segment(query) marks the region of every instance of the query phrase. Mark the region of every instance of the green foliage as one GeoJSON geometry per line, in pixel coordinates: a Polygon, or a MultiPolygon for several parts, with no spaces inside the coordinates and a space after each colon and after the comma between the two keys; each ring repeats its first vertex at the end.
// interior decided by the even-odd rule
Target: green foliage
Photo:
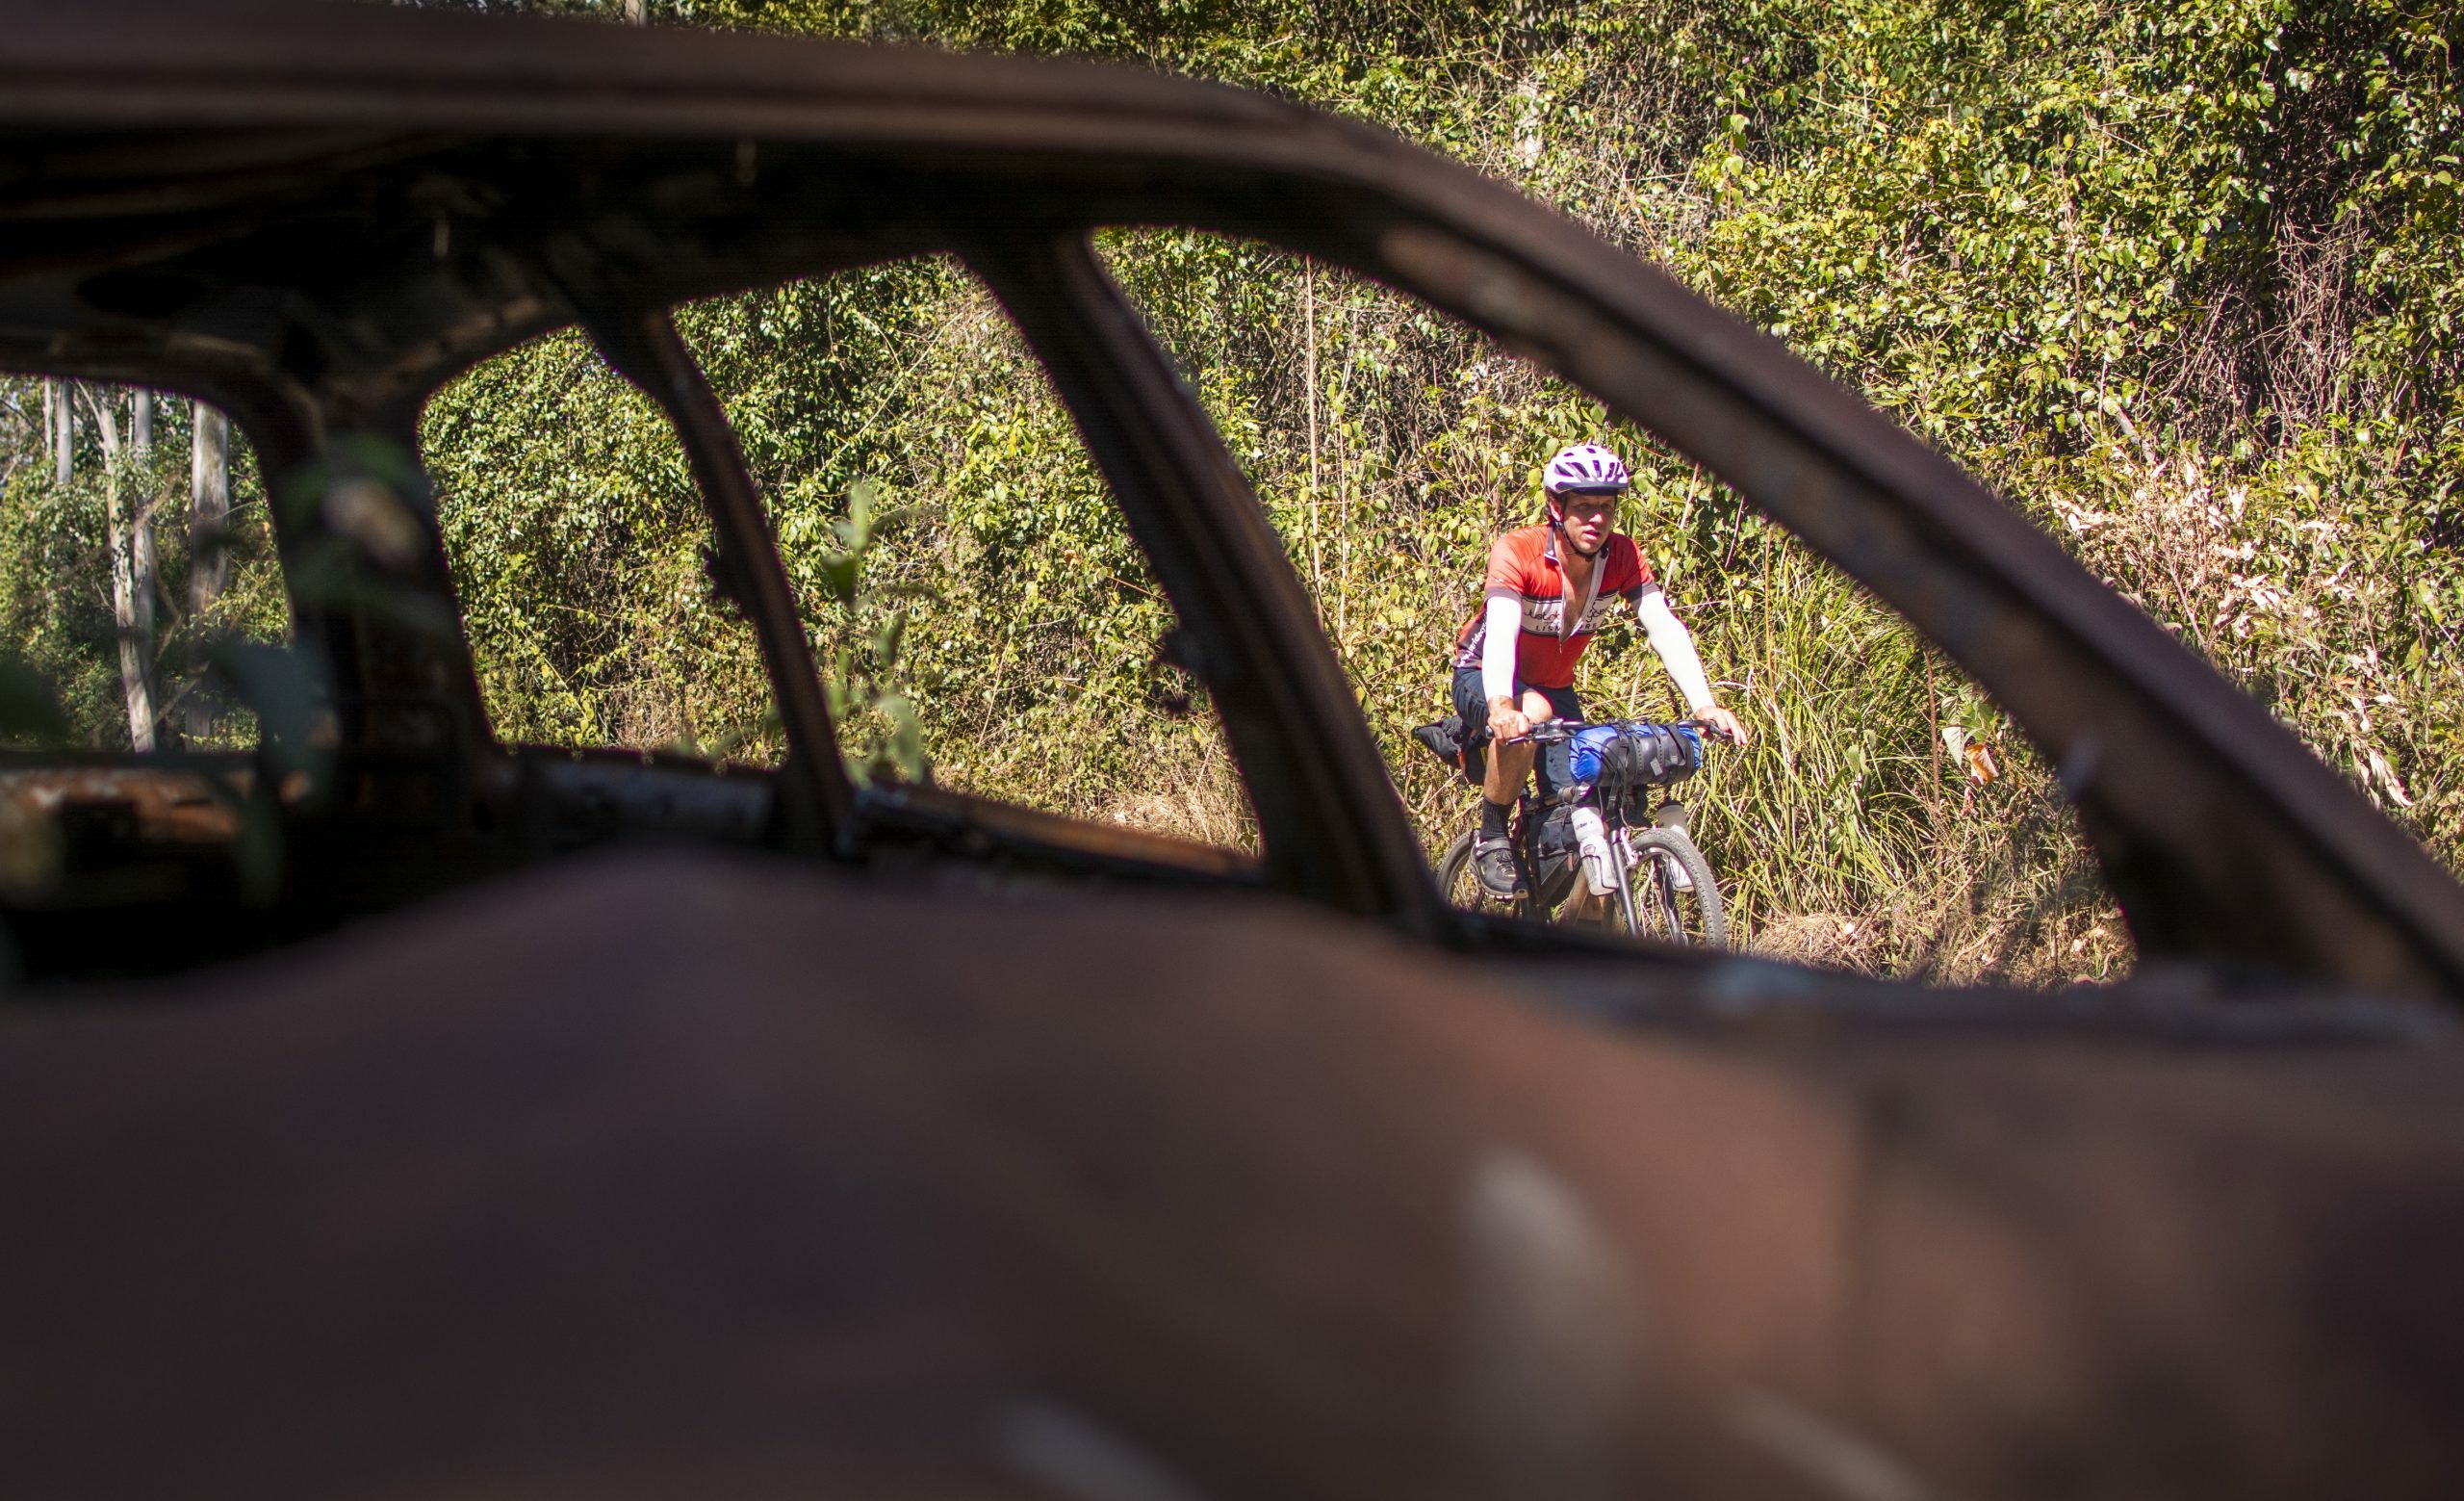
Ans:
{"type": "MultiPolygon", "coordinates": [[[[698,307],[686,326],[744,439],[837,706],[850,712],[850,757],[870,775],[931,773],[951,784],[1044,807],[1101,813],[1136,786],[1144,755],[1159,740],[1189,740],[1188,733],[1152,703],[1155,649],[1172,621],[1065,414],[993,300],[954,266],[934,262],[855,272],[698,307]]],[[[1218,800],[1209,826],[1236,838],[1240,818],[1218,800]]]]}
{"type": "Polygon", "coordinates": [[[0,625],[13,648],[50,685],[75,740],[95,745],[127,744],[110,595],[100,487],[89,484],[56,487],[48,475],[30,462],[17,468],[0,501],[0,625]]]}
{"type": "MultiPolygon", "coordinates": [[[[182,712],[184,695],[198,689],[208,650],[223,638],[279,640],[289,634],[289,611],[255,464],[241,434],[233,433],[231,511],[221,535],[203,539],[227,564],[225,588],[203,617],[190,615],[187,579],[192,560],[187,515],[191,409],[185,401],[158,401],[153,448],[146,455],[107,456],[81,411],[72,479],[67,486],[55,485],[40,420],[39,381],[0,377],[0,642],[30,678],[6,691],[23,712],[9,712],[0,737],[115,749],[130,745],[112,604],[105,498],[107,479],[116,479],[132,505],[151,506],[159,566],[153,662],[165,733],[182,712]],[[39,687],[47,687],[57,719],[36,706],[39,687]]],[[[253,743],[254,724],[244,712],[220,719],[215,745],[253,743]]]]}
{"type": "Polygon", "coordinates": [[[759,718],[767,694],[750,630],[705,583],[705,530],[686,462],[663,416],[576,334],[549,337],[444,389],[424,416],[423,448],[485,698],[500,737],[513,741],[706,748],[775,757],[777,731],[759,718]]]}
{"type": "Polygon", "coordinates": [[[1847,7],[1749,6],[1756,25],[1808,40],[1772,61],[1741,52],[1722,90],[1732,144],[1694,163],[1698,189],[1719,207],[1706,234],[1669,248],[1682,270],[1996,480],[2116,584],[2268,702],[2452,863],[2464,846],[2452,728],[2464,715],[2453,611],[2464,353],[2455,323],[2464,285],[2457,188],[2464,113],[2452,67],[2460,13],[2353,0],[2305,6],[2241,0],[2166,7],[2085,5],[2066,0],[1976,8],[1876,0],[1847,7]]]}

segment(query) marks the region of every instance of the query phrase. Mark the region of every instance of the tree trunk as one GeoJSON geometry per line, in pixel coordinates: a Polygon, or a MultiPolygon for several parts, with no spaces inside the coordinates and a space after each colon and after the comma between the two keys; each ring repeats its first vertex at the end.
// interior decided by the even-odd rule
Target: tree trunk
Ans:
{"type": "Polygon", "coordinates": [[[114,613],[132,748],[142,753],[155,749],[154,693],[151,679],[153,557],[149,507],[142,493],[133,498],[126,494],[136,475],[123,464],[117,426],[106,394],[87,392],[104,455],[105,495],[112,571],[114,613]]]}
{"type": "Polygon", "coordinates": [[[71,480],[74,427],[74,383],[55,378],[47,383],[53,398],[51,404],[52,430],[49,434],[54,453],[55,484],[64,488],[71,480]]]}
{"type": "MultiPolygon", "coordinates": [[[[162,498],[152,461],[157,399],[149,389],[133,393],[130,440],[138,489],[132,538],[132,588],[141,625],[143,653],[149,684],[153,678],[156,661],[155,615],[159,574],[155,516],[162,498]]],[[[156,723],[157,698],[149,691],[147,723],[156,723]]]]}
{"type": "Polygon", "coordinates": [[[1305,425],[1307,434],[1309,476],[1309,504],[1308,520],[1313,603],[1322,623],[1324,613],[1324,592],[1322,552],[1321,482],[1317,378],[1317,342],[1315,328],[1314,260],[1302,259],[1303,281],[1305,425]]]}
{"type": "Polygon", "coordinates": [[[201,401],[194,406],[190,527],[189,608],[195,626],[192,682],[185,715],[187,733],[192,741],[206,738],[216,731],[217,711],[204,682],[205,629],[226,581],[227,552],[223,534],[229,508],[228,420],[220,411],[201,401]]]}
{"type": "Polygon", "coordinates": [[[623,6],[626,21],[629,24],[638,26],[647,24],[647,0],[623,0],[623,6]]]}

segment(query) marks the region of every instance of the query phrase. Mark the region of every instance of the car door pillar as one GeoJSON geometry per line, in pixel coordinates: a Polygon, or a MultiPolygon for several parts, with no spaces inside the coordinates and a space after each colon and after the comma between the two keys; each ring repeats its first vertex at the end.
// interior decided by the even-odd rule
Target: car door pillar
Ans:
{"type": "Polygon", "coordinates": [[[717,571],[752,623],[789,749],[778,785],[783,834],[790,846],[846,848],[852,827],[853,789],[842,763],[811,649],[760,500],[721,404],[664,308],[590,321],[593,336],[612,365],[650,395],[676,427],[715,534],[717,571]]]}
{"type": "Polygon", "coordinates": [[[1193,669],[1212,693],[1261,825],[1270,874],[1276,884],[1329,905],[1429,935],[1444,930],[1442,902],[1351,687],[1316,624],[1315,612],[1251,490],[1218,434],[1135,311],[1105,272],[1082,231],[969,250],[967,261],[1002,299],[1059,391],[1194,646],[1193,669]]]}

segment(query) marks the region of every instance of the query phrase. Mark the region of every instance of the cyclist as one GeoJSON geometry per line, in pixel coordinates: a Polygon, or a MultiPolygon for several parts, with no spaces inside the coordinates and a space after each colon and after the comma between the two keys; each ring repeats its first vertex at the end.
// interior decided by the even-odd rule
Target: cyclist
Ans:
{"type": "Polygon", "coordinates": [[[1452,656],[1452,699],[1467,738],[1486,726],[1495,736],[1487,760],[1479,835],[1472,861],[1481,889],[1503,900],[1522,894],[1509,839],[1511,812],[1534,762],[1533,746],[1502,742],[1526,734],[1534,720],[1582,718],[1582,706],[1572,686],[1574,667],[1616,599],[1633,605],[1646,635],[1696,717],[1743,744],[1749,733],[1735,714],[1716,702],[1688,630],[1675,616],[1634,541],[1613,528],[1618,499],[1630,484],[1627,468],[1611,451],[1587,441],[1565,448],[1549,461],[1543,479],[1547,521],[1498,537],[1490,552],[1480,610],[1463,627],[1452,656]]]}

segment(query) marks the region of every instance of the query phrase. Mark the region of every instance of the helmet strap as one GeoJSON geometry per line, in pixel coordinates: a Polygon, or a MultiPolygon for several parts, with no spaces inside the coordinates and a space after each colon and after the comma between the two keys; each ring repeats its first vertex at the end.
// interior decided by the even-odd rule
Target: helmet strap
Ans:
{"type": "Polygon", "coordinates": [[[1553,493],[1546,496],[1545,505],[1549,527],[1556,533],[1564,550],[1585,557],[1596,557],[1605,549],[1606,537],[1599,546],[1587,551],[1576,546],[1572,534],[1565,526],[1561,497],[1553,493]]]}

